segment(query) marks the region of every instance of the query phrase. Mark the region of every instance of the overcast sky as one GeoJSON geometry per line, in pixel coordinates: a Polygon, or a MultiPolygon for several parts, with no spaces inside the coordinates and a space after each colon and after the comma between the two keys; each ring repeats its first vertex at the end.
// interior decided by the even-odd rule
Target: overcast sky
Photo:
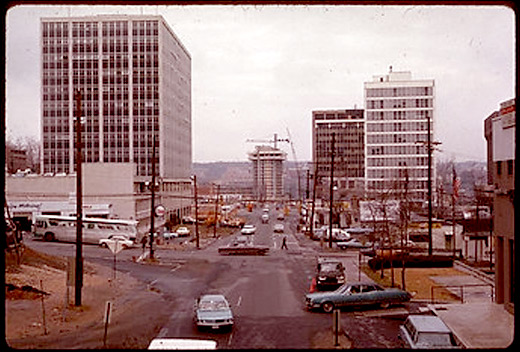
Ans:
{"type": "MultiPolygon", "coordinates": [[[[441,143],[438,158],[457,160],[485,160],[486,150],[483,132],[483,120],[499,107],[499,103],[515,96],[515,14],[510,8],[499,6],[306,6],[300,5],[274,6],[246,5],[152,6],[21,6],[9,9],[6,18],[6,119],[7,138],[26,136],[40,137],[40,17],[77,16],[100,14],[145,14],[162,15],[190,53],[192,60],[192,121],[194,162],[247,160],[247,152],[254,149],[254,143],[246,143],[247,139],[272,139],[276,132],[281,139],[291,136],[298,161],[311,160],[312,130],[312,110],[364,108],[363,82],[371,81],[374,75],[387,74],[391,65],[394,71],[411,71],[414,79],[434,79],[436,88],[435,139],[441,143]]],[[[288,154],[289,160],[295,159],[288,143],[278,143],[288,154]]]]}

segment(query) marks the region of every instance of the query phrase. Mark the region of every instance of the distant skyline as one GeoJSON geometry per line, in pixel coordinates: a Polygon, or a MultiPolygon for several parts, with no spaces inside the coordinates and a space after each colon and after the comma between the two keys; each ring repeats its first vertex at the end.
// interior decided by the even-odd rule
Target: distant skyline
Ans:
{"type": "MultiPolygon", "coordinates": [[[[411,71],[413,79],[434,79],[436,88],[435,139],[442,143],[436,155],[439,159],[470,160],[485,160],[486,148],[482,122],[505,101],[515,96],[516,63],[515,48],[515,18],[513,10],[504,6],[435,6],[261,5],[190,5],[100,6],[90,5],[52,6],[18,5],[8,10],[6,17],[6,139],[32,135],[40,139],[40,17],[80,16],[103,14],[142,14],[161,15],[190,53],[192,60],[192,110],[193,162],[228,161],[247,161],[247,152],[254,150],[255,143],[246,143],[247,139],[272,139],[275,133],[281,138],[292,137],[297,161],[312,160],[312,110],[364,108],[363,82],[371,81],[373,76],[388,73],[390,65],[396,71],[411,71]]],[[[295,159],[289,143],[278,143],[291,160],[295,159]]]]}

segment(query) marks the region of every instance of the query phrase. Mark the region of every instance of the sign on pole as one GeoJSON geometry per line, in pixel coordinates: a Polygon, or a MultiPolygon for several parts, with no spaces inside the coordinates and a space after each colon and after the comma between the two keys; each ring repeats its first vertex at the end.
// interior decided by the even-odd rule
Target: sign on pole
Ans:
{"type": "Polygon", "coordinates": [[[158,205],[155,209],[155,215],[158,217],[162,217],[164,216],[166,211],[164,206],[160,205],[158,205]]]}

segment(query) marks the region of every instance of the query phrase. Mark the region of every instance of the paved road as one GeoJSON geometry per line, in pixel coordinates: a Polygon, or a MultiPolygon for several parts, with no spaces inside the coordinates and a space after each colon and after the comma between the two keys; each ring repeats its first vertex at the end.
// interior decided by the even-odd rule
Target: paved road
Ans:
{"type": "MultiPolygon", "coordinates": [[[[244,214],[250,223],[257,225],[257,231],[252,237],[253,243],[268,246],[270,250],[267,256],[220,256],[217,247],[226,245],[232,240],[232,236],[220,238],[204,249],[189,251],[155,250],[162,265],[154,266],[135,263],[131,259],[142,253],[140,248],[126,250],[117,255],[117,269],[126,272],[158,290],[168,299],[174,302],[176,309],[170,313],[169,320],[157,337],[198,338],[209,338],[217,341],[219,348],[288,348],[305,349],[312,348],[313,337],[318,333],[332,329],[332,315],[304,310],[304,294],[308,291],[311,280],[315,273],[316,259],[318,253],[316,244],[295,232],[295,216],[289,216],[284,222],[289,250],[280,249],[283,235],[272,232],[274,224],[282,221],[275,220],[276,214],[273,208],[269,224],[260,223],[260,210],[244,214]],[[193,325],[193,306],[198,295],[211,292],[221,292],[228,298],[235,316],[235,327],[230,333],[199,332],[193,325]]],[[[399,347],[397,336],[398,327],[408,312],[405,308],[392,308],[383,315],[373,311],[355,310],[342,312],[342,325],[355,348],[392,348],[399,347]]],[[[52,243],[32,241],[31,245],[52,254],[75,256],[74,244],[52,243]]],[[[86,245],[83,250],[85,259],[108,265],[113,264],[113,256],[107,249],[86,245]]],[[[343,253],[340,257],[346,268],[348,281],[358,280],[358,256],[356,251],[343,253]]]]}

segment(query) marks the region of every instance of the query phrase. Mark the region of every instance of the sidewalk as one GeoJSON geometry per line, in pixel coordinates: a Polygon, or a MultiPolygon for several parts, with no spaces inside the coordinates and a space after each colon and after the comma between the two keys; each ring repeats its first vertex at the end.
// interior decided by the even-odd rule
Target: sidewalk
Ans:
{"type": "Polygon", "coordinates": [[[502,305],[494,303],[468,303],[464,304],[454,304],[432,305],[429,306],[432,311],[444,321],[444,322],[467,348],[482,348],[486,349],[491,348],[507,348],[513,343],[514,335],[514,316],[507,312],[502,305]]]}

